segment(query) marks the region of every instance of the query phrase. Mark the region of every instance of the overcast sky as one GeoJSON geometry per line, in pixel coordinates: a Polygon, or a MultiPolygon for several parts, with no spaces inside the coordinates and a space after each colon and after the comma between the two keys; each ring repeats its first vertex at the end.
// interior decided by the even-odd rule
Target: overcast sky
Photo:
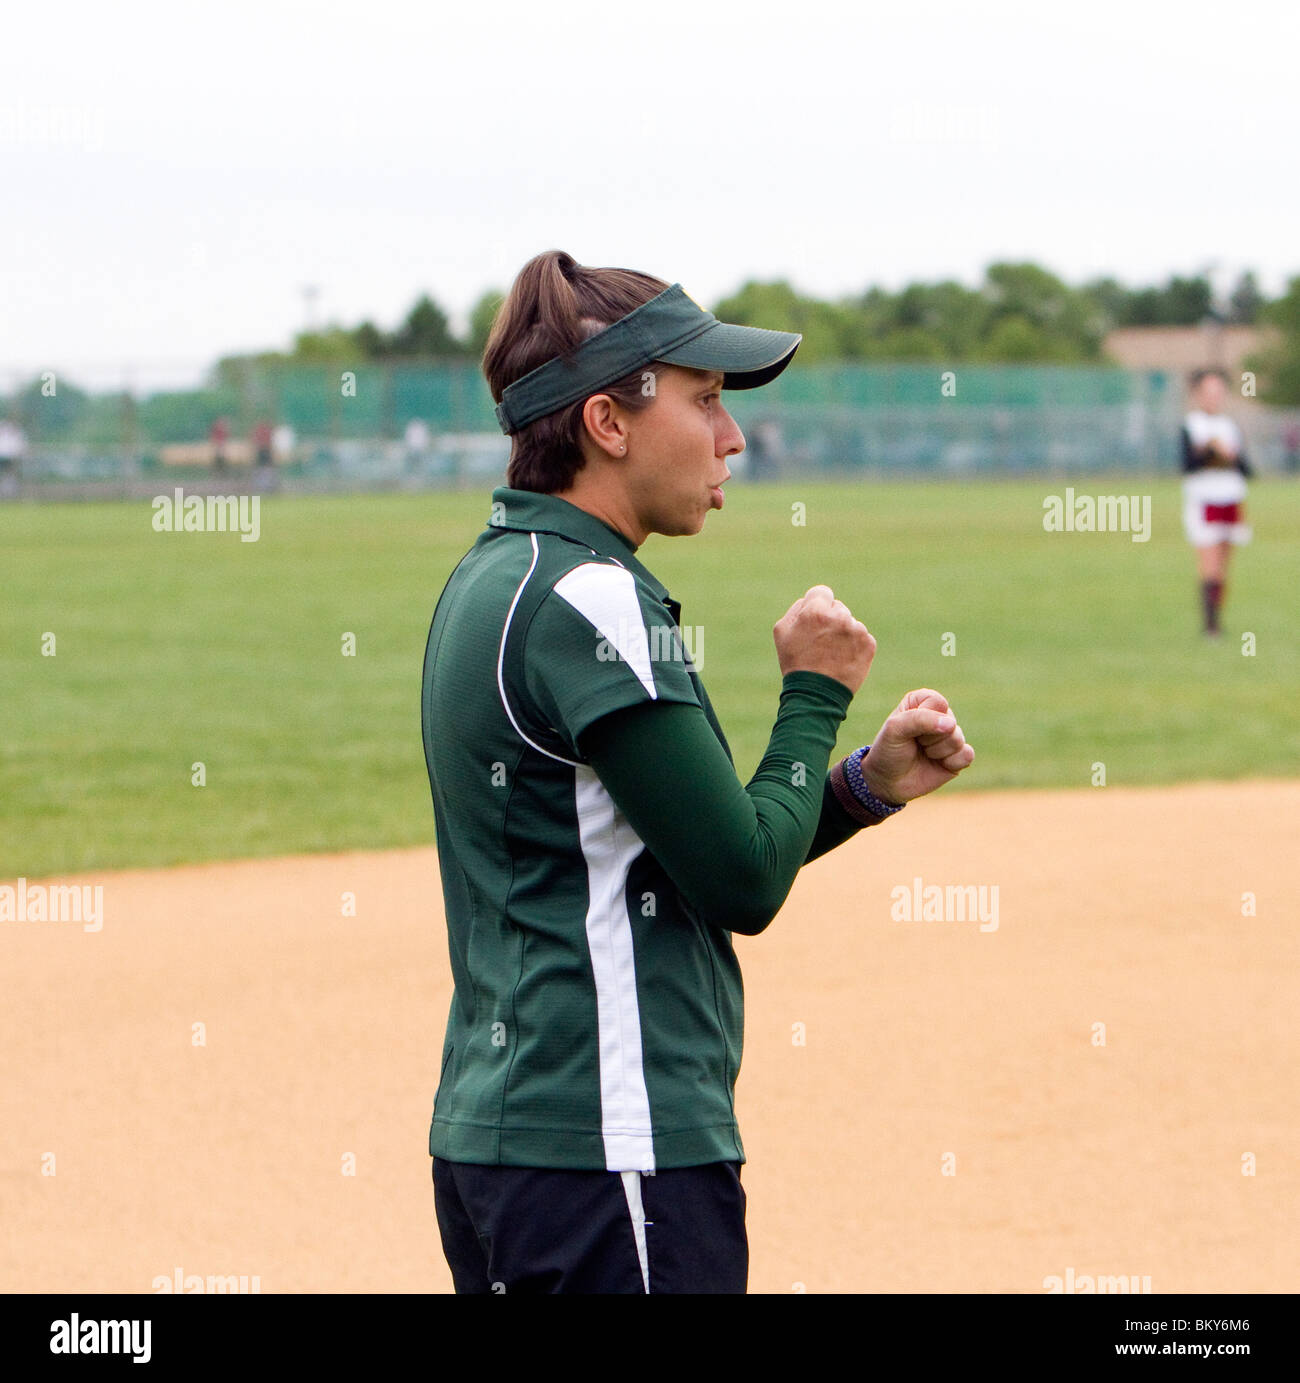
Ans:
{"type": "Polygon", "coordinates": [[[61,368],[96,384],[193,378],[220,353],[287,346],[306,318],[304,285],[318,286],[317,318],[394,326],[420,291],[429,291],[459,324],[484,289],[506,286],[529,255],[558,246],[585,263],[635,267],[678,282],[707,305],[749,278],[784,278],[820,296],[950,276],[973,284],[993,258],[1033,258],[1073,281],[1105,273],[1143,283],[1218,263],[1224,281],[1253,266],[1270,293],[1300,270],[1300,111],[1296,74],[1299,28],[1294,4],[1110,3],[762,3],[534,4],[382,0],[360,3],[76,3],[7,8],[0,101],[0,371],[61,368]]]}

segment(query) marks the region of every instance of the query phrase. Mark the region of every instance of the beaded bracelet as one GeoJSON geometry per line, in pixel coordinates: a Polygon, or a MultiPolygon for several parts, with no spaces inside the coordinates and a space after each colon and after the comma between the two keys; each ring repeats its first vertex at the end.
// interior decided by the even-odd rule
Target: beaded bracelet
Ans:
{"type": "Polygon", "coordinates": [[[856,800],[873,815],[882,818],[889,816],[903,809],[906,803],[892,804],[884,801],[871,792],[867,786],[861,770],[861,761],[872,747],[868,744],[855,750],[844,759],[843,764],[845,779],[856,800]]]}

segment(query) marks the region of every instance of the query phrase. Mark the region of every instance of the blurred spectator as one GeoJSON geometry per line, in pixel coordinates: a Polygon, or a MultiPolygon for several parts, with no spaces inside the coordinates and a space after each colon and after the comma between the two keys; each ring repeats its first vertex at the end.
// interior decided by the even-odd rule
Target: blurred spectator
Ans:
{"type": "Polygon", "coordinates": [[[748,476],[755,480],[764,480],[779,473],[783,443],[780,427],[774,420],[765,418],[759,421],[752,429],[747,440],[748,476]]]}
{"type": "Polygon", "coordinates": [[[256,424],[253,431],[253,441],[255,457],[254,488],[258,490],[270,490],[275,488],[277,480],[273,458],[273,427],[269,420],[263,419],[256,424]]]}
{"type": "Polygon", "coordinates": [[[276,463],[281,465],[288,464],[293,460],[294,452],[296,445],[296,435],[292,426],[287,423],[280,423],[273,431],[271,444],[273,456],[276,463]]]}
{"type": "Polygon", "coordinates": [[[26,436],[16,420],[0,418],[0,496],[11,497],[17,493],[22,460],[26,450],[26,436]]]}
{"type": "Polygon", "coordinates": [[[273,465],[272,445],[273,431],[271,423],[264,419],[257,423],[253,431],[253,441],[257,467],[261,468],[273,465]]]}
{"type": "Polygon", "coordinates": [[[419,468],[427,455],[431,441],[431,432],[421,418],[412,418],[405,427],[404,438],[406,453],[406,467],[410,472],[419,468]]]}
{"type": "Polygon", "coordinates": [[[220,472],[225,470],[227,462],[226,449],[230,431],[228,421],[223,417],[218,417],[211,426],[210,437],[213,449],[213,466],[215,471],[220,472]]]}
{"type": "Polygon", "coordinates": [[[1300,471],[1300,425],[1292,424],[1285,429],[1283,436],[1283,443],[1285,451],[1284,463],[1286,471],[1290,474],[1294,474],[1300,471]]]}

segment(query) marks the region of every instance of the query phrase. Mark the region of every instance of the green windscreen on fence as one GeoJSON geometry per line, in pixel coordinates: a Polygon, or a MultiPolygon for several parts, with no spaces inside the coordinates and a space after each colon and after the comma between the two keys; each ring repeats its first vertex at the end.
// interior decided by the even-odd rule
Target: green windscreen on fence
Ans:
{"type": "MultiPolygon", "coordinates": [[[[1168,465],[1177,461],[1177,430],[1184,403],[1179,377],[1169,373],[1094,366],[1019,366],[853,363],[796,364],[759,390],[727,392],[723,398],[746,434],[746,453],[732,469],[758,475],[822,470],[959,473],[971,471],[1168,465]]],[[[33,387],[15,391],[2,405],[25,433],[24,476],[100,477],[115,470],[206,463],[224,426],[234,464],[247,464],[272,428],[278,433],[275,459],[363,478],[369,469],[410,464],[413,448],[425,469],[464,476],[463,455],[479,458],[470,469],[500,467],[510,445],[497,429],[492,400],[476,361],[377,361],[343,369],[338,364],[284,365],[247,360],[223,371],[220,387],[145,394],[93,394],[66,387],[56,406],[33,387]]]]}

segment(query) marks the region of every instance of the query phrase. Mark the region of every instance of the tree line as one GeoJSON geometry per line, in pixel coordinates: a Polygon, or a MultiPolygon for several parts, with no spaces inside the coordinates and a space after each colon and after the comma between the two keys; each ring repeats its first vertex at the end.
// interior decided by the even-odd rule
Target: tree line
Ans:
{"type": "MultiPolygon", "coordinates": [[[[724,320],[804,333],[800,360],[978,361],[1051,363],[1100,361],[1104,336],[1114,327],[1192,325],[1216,315],[1233,324],[1255,324],[1266,304],[1253,272],[1244,272],[1224,305],[1214,304],[1212,283],[1204,276],[1170,277],[1164,285],[1129,287],[1108,276],[1073,288],[1048,270],[1031,262],[990,264],[981,283],[973,289],[953,280],[911,283],[896,292],[877,287],[831,301],[800,293],[787,281],[749,281],[713,309],[724,320]]],[[[400,324],[388,332],[370,320],[298,333],[289,352],[258,352],[256,361],[302,363],[434,357],[480,359],[503,293],[491,290],[476,300],[465,333],[455,334],[443,309],[427,293],[420,296],[400,324]]]]}
{"type": "MultiPolygon", "coordinates": [[[[1105,276],[1074,286],[1032,261],[991,263],[975,288],[953,280],[910,283],[895,292],[878,286],[832,300],[801,293],[786,280],[750,281],[712,308],[721,320],[803,333],[798,364],[828,361],[1065,364],[1105,363],[1103,345],[1106,334],[1118,327],[1192,326],[1213,319],[1229,325],[1273,325],[1282,333],[1282,346],[1262,353],[1252,362],[1262,376],[1261,398],[1279,404],[1300,404],[1300,277],[1292,279],[1284,296],[1269,302],[1252,271],[1244,271],[1223,301],[1218,301],[1206,275],[1170,276],[1163,284],[1129,285],[1105,276]]],[[[452,331],[447,313],[427,293],[420,296],[397,327],[387,331],[370,320],[297,333],[291,350],[225,358],[214,369],[214,383],[230,382],[246,364],[269,365],[432,358],[478,361],[504,294],[489,290],[474,303],[465,333],[452,331]]]]}
{"type": "MultiPolygon", "coordinates": [[[[876,286],[832,300],[801,293],[785,280],[748,282],[713,306],[721,320],[800,332],[804,339],[794,367],[826,361],[1057,364],[1105,364],[1103,341],[1117,327],[1191,326],[1208,320],[1274,327],[1273,341],[1245,363],[1258,374],[1258,397],[1270,404],[1300,406],[1300,275],[1273,301],[1263,296],[1254,273],[1244,271],[1223,302],[1217,302],[1207,277],[1171,275],[1163,284],[1130,287],[1109,276],[1073,287],[1039,264],[1002,262],[990,265],[975,288],[950,280],[910,283],[895,292],[876,286]]],[[[64,377],[53,397],[38,377],[0,405],[46,436],[75,436],[105,442],[137,427],[146,435],[184,435],[223,413],[239,414],[250,381],[280,366],[325,365],[338,368],[396,360],[436,360],[478,363],[503,294],[490,290],[477,298],[463,333],[454,332],[444,309],[427,293],[420,295],[402,320],[390,331],[368,319],[350,327],[339,324],[297,333],[290,349],[229,355],[216,362],[200,390],[157,393],[138,401],[125,394],[90,395],[64,377]]]]}

